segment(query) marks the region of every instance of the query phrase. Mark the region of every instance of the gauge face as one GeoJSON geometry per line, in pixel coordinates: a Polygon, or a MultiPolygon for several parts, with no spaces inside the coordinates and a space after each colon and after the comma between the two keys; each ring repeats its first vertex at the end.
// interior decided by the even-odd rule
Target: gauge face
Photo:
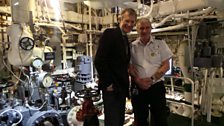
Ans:
{"type": "Polygon", "coordinates": [[[38,69],[40,69],[44,63],[43,62],[41,58],[37,58],[32,61],[32,66],[38,69]]]}
{"type": "Polygon", "coordinates": [[[53,79],[50,75],[46,74],[43,79],[42,82],[42,83],[45,88],[50,87],[53,82],[53,79]]]}
{"type": "Polygon", "coordinates": [[[28,37],[23,37],[19,42],[20,47],[23,49],[28,51],[33,49],[34,47],[34,40],[28,37]]]}

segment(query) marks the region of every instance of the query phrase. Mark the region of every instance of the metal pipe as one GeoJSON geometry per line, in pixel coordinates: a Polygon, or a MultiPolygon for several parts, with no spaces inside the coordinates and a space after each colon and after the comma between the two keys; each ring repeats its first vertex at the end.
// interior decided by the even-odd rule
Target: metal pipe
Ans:
{"type": "MultiPolygon", "coordinates": [[[[92,36],[92,32],[91,32],[89,34],[89,54],[92,59],[93,57],[93,48],[92,50],[93,46],[93,42],[92,44],[93,39],[92,36]]],[[[92,30],[92,18],[91,7],[91,3],[89,6],[89,30],[91,31],[92,30]]],[[[93,80],[93,61],[91,61],[91,80],[93,80]]]]}

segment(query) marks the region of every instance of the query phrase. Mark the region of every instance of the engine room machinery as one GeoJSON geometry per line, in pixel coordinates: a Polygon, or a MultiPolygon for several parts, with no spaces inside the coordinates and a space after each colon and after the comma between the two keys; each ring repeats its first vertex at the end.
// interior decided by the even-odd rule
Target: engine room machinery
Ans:
{"type": "Polygon", "coordinates": [[[77,125],[92,126],[99,126],[98,114],[99,115],[100,114],[100,110],[95,107],[93,103],[99,101],[101,97],[100,94],[100,93],[97,88],[91,86],[95,86],[94,85],[91,81],[91,58],[87,56],[79,56],[77,58],[75,70],[77,74],[76,81],[74,85],[75,95],[78,98],[83,100],[81,107],[81,108],[76,109],[78,108],[76,106],[68,113],[67,120],[69,124],[77,125]],[[81,124],[78,124],[78,122],[80,123],[81,121],[81,124]]]}
{"type": "Polygon", "coordinates": [[[83,85],[82,89],[72,89],[71,81],[71,77],[67,74],[63,75],[52,75],[48,72],[42,70],[43,62],[39,57],[32,63],[28,66],[21,67],[22,76],[20,78],[20,83],[16,85],[16,89],[11,89],[15,84],[8,82],[2,82],[0,90],[0,102],[1,106],[0,115],[0,124],[3,126],[14,125],[29,126],[49,125],[58,126],[62,126],[76,123],[78,121],[84,124],[93,123],[92,118],[97,126],[99,123],[97,116],[101,113],[94,105],[93,102],[101,100],[100,94],[96,87],[89,87],[88,84],[92,85],[90,77],[91,70],[90,68],[91,58],[87,56],[79,56],[77,60],[74,73],[76,83],[73,84],[78,85],[83,85]],[[82,107],[79,111],[74,111],[77,106],[82,105],[82,107]],[[78,100],[82,101],[77,104],[74,100],[78,100]],[[72,116],[77,115],[74,117],[72,116]]]}
{"type": "MultiPolygon", "coordinates": [[[[101,96],[94,79],[97,79],[92,62],[101,35],[106,28],[117,25],[120,15],[121,9],[129,7],[137,10],[138,18],[149,18],[153,28],[151,33],[157,38],[165,40],[173,53],[172,65],[177,68],[176,76],[193,79],[195,88],[182,87],[191,84],[188,80],[184,80],[177,83],[171,79],[170,83],[173,81],[176,87],[170,88],[171,83],[167,85],[168,91],[167,93],[174,97],[176,92],[181,95],[181,100],[187,101],[192,107],[186,105],[173,103],[169,103],[172,112],[192,119],[192,126],[197,117],[207,116],[207,122],[211,122],[213,117],[224,117],[224,85],[223,81],[224,53],[224,46],[223,42],[224,38],[224,0],[134,0],[113,0],[96,0],[92,1],[80,0],[2,0],[0,3],[0,29],[0,104],[0,126],[35,126],[50,125],[48,126],[87,125],[90,123],[99,124],[97,117],[101,113],[102,101],[101,96]]],[[[131,41],[135,40],[137,34],[135,28],[128,36],[131,41]]]]}

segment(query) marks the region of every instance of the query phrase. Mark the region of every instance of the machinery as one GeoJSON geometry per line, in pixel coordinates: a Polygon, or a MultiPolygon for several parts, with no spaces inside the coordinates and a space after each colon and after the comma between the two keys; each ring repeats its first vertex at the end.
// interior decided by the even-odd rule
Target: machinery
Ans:
{"type": "Polygon", "coordinates": [[[77,110],[76,111],[76,106],[72,109],[71,110],[68,114],[67,120],[70,125],[78,125],[77,122],[83,122],[82,124],[85,126],[90,126],[88,125],[95,126],[99,126],[99,124],[98,115],[100,114],[100,110],[95,107],[93,103],[99,101],[101,98],[100,92],[98,90],[92,83],[91,85],[91,58],[87,56],[79,56],[77,58],[75,70],[77,73],[76,81],[74,85],[75,85],[74,89],[76,89],[75,92],[75,96],[78,98],[83,100],[81,107],[82,105],[82,107],[77,110]],[[87,85],[90,84],[91,86],[87,85]],[[80,87],[81,85],[81,89],[80,87]],[[78,87],[78,91],[77,89],[78,87]]]}
{"type": "MultiPolygon", "coordinates": [[[[177,93],[176,86],[182,91],[184,101],[191,105],[189,106],[179,105],[177,108],[174,103],[170,104],[174,111],[179,115],[193,118],[198,116],[192,116],[199,111],[203,115],[207,115],[207,121],[211,123],[211,116],[222,117],[224,112],[224,88],[223,80],[224,30],[224,4],[223,0],[134,0],[112,0],[88,0],[5,0],[0,2],[1,39],[0,46],[0,126],[6,126],[11,125],[28,126],[51,125],[59,126],[68,125],[88,125],[88,123],[95,122],[94,125],[98,125],[97,116],[102,113],[97,103],[102,103],[101,96],[96,84],[97,76],[93,66],[94,54],[98,44],[98,40],[105,28],[112,27],[117,23],[119,16],[119,12],[124,8],[130,7],[135,9],[138,13],[138,18],[144,17],[150,19],[153,27],[152,32],[153,36],[163,39],[166,41],[174,54],[171,64],[177,68],[175,76],[182,78],[190,78],[193,82],[184,80],[171,89],[171,94],[177,93]],[[185,90],[182,85],[193,85],[194,89],[185,90]],[[200,109],[194,108],[195,102],[200,109]]],[[[128,36],[131,41],[136,39],[136,32],[134,29],[128,36]]],[[[165,74],[172,75],[172,71],[165,74]]]]}

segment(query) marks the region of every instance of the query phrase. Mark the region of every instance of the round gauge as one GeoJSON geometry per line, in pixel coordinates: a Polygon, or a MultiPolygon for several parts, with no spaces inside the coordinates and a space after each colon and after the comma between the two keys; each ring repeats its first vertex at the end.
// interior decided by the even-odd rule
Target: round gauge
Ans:
{"type": "Polygon", "coordinates": [[[20,39],[19,44],[21,48],[28,51],[33,49],[34,47],[34,40],[32,38],[26,37],[22,37],[24,38],[20,39]]]}
{"type": "Polygon", "coordinates": [[[32,62],[32,66],[36,68],[36,69],[40,69],[43,65],[44,63],[41,58],[35,58],[32,62]]]}
{"type": "Polygon", "coordinates": [[[53,82],[53,78],[52,77],[49,73],[45,72],[41,72],[43,73],[39,73],[38,77],[38,81],[41,87],[47,88],[50,87],[53,82]]]}
{"type": "Polygon", "coordinates": [[[53,78],[48,74],[46,74],[43,79],[42,82],[43,87],[47,88],[50,87],[53,82],[53,78]]]}

